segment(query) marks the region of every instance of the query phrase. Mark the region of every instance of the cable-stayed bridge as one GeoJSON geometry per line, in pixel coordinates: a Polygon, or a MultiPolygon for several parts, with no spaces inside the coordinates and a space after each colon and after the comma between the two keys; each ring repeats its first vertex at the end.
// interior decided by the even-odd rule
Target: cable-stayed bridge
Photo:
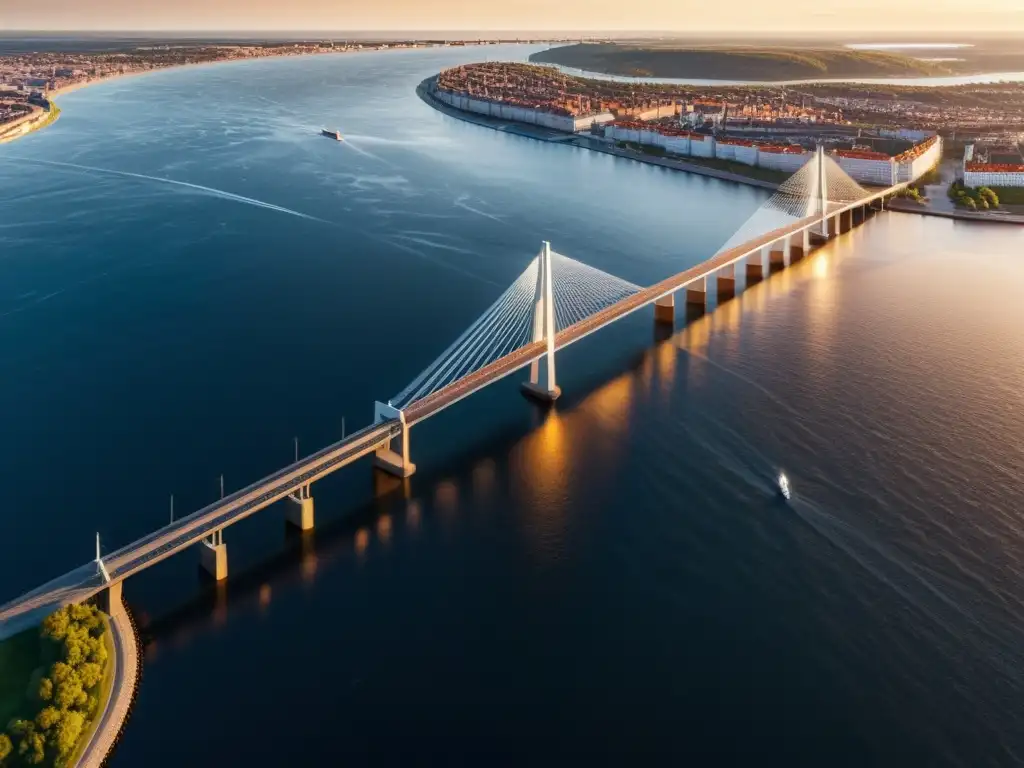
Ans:
{"type": "Polygon", "coordinates": [[[676,296],[688,304],[705,306],[710,293],[721,300],[734,294],[738,283],[759,280],[803,257],[817,244],[857,226],[907,184],[871,191],[863,189],[819,149],[817,156],[789,179],[711,258],[648,287],[638,286],[553,250],[547,242],[510,287],[457,339],[399,393],[376,405],[373,424],[288,466],[185,517],[180,518],[119,549],[102,555],[97,541],[96,559],[0,607],[0,639],[38,621],[42,615],[61,605],[100,596],[106,604],[120,604],[122,582],[188,547],[200,546],[202,565],[218,580],[227,577],[227,552],[223,530],[280,500],[288,500],[288,519],[303,530],[314,527],[312,483],[372,453],[378,467],[403,478],[415,472],[409,449],[410,428],[510,374],[529,367],[529,379],[522,385],[527,395],[550,402],[559,397],[555,362],[559,350],[642,308],[654,304],[656,321],[673,321],[676,296]]]}

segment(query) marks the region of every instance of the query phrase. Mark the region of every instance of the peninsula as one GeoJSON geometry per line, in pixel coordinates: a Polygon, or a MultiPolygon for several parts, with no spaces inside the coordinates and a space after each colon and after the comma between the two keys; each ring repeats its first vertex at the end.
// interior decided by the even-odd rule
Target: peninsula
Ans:
{"type": "Polygon", "coordinates": [[[690,78],[755,81],[780,81],[819,78],[932,76],[951,74],[951,70],[945,63],[925,61],[896,53],[835,48],[793,48],[746,46],[724,47],[681,47],[671,44],[659,45],[648,42],[641,45],[610,43],[563,46],[534,54],[529,58],[536,63],[551,63],[592,72],[623,76],[670,78],[690,78]]]}
{"type": "Polygon", "coordinates": [[[895,50],[869,50],[838,45],[818,46],[800,45],[794,42],[755,45],[731,44],[708,45],[696,42],[644,40],[638,41],[587,43],[556,47],[530,55],[530,60],[603,74],[636,77],[764,82],[818,79],[923,77],[1024,70],[1024,54],[1018,49],[990,42],[985,47],[958,49],[955,56],[919,56],[895,50]]]}

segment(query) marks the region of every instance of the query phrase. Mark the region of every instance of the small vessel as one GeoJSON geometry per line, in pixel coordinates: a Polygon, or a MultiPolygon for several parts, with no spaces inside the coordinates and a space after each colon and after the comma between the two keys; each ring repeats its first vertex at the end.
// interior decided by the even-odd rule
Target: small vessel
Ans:
{"type": "Polygon", "coordinates": [[[780,472],[777,479],[779,493],[788,501],[791,497],[791,492],[788,479],[784,473],[780,472]]]}
{"type": "Polygon", "coordinates": [[[343,137],[340,130],[335,130],[321,129],[321,135],[331,138],[338,141],[344,141],[343,137]]]}

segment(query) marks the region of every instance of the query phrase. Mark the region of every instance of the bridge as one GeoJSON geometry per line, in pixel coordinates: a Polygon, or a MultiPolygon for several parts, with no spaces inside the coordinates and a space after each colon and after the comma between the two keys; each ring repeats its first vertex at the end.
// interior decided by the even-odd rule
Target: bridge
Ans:
{"type": "Polygon", "coordinates": [[[109,611],[120,607],[122,584],[134,575],[188,548],[199,546],[201,564],[217,581],[228,577],[225,529],[283,499],[288,505],[287,519],[303,531],[314,527],[312,483],[371,454],[377,467],[400,477],[409,477],[416,469],[410,458],[410,429],[496,381],[529,366],[530,374],[522,389],[529,396],[549,403],[560,395],[556,374],[557,352],[633,312],[654,305],[656,322],[673,322],[677,295],[687,304],[701,306],[733,296],[739,284],[749,284],[808,255],[813,247],[862,223],[907,183],[870,191],[859,186],[820,148],[816,156],[782,185],[714,256],[648,287],[638,286],[552,250],[547,242],[521,275],[463,334],[401,392],[385,402],[376,403],[372,424],[227,496],[191,514],[171,522],[132,543],[103,555],[97,539],[97,558],[0,607],[0,639],[40,621],[45,614],[61,606],[98,598],[109,611]]]}

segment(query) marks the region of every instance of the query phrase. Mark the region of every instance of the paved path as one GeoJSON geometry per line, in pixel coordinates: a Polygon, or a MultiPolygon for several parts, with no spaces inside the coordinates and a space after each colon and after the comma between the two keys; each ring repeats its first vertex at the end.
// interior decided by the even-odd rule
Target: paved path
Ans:
{"type": "Polygon", "coordinates": [[[98,768],[102,766],[114,744],[128,715],[137,683],[140,651],[130,617],[124,604],[119,599],[115,605],[111,606],[110,627],[115,651],[108,663],[114,664],[114,676],[109,697],[88,745],[77,764],[79,768],[98,768]]]}

